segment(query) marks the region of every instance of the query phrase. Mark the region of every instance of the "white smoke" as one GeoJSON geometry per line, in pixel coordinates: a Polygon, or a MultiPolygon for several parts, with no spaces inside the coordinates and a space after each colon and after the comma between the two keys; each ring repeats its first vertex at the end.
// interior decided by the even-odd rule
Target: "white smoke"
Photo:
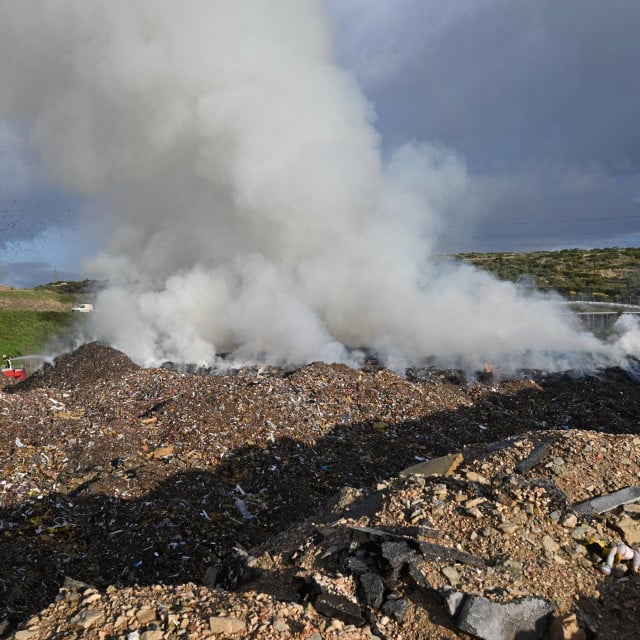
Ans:
{"type": "Polygon", "coordinates": [[[523,296],[517,288],[471,268],[428,260],[455,206],[465,194],[467,178],[463,161],[435,145],[414,143],[396,149],[383,161],[372,109],[350,75],[334,64],[330,31],[319,1],[307,0],[111,0],[97,4],[81,0],[0,0],[0,116],[30,122],[31,139],[53,177],[64,187],[95,196],[96,207],[86,214],[109,240],[103,253],[89,263],[94,275],[108,278],[112,285],[97,298],[95,318],[96,337],[108,341],[145,365],[167,360],[211,363],[219,352],[233,352],[237,358],[271,362],[354,361],[353,348],[371,348],[398,368],[431,356],[473,368],[498,357],[514,366],[562,366],[604,358],[609,348],[576,327],[557,302],[539,295],[523,296]]]}

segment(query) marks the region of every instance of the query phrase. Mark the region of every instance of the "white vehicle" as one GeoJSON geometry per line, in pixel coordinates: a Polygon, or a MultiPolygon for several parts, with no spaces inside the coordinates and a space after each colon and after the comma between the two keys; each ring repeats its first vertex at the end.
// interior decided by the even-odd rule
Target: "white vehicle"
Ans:
{"type": "Polygon", "coordinates": [[[83,303],[73,307],[71,310],[73,312],[88,313],[93,311],[93,305],[88,303],[83,303]]]}

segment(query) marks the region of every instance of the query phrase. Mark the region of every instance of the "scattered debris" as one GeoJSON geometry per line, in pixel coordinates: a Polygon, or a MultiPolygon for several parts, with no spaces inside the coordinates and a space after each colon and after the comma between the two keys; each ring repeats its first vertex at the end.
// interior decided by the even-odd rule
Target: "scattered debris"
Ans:
{"type": "Polygon", "coordinates": [[[631,486],[609,494],[600,496],[574,505],[574,510],[580,513],[587,514],[600,514],[613,509],[619,506],[639,501],[640,499],[640,486],[631,486]]]}
{"type": "Polygon", "coordinates": [[[468,379],[458,371],[414,370],[404,378],[369,361],[362,370],[317,362],[294,371],[255,367],[224,373],[185,367],[142,369],[116,350],[94,343],[65,355],[25,381],[0,380],[0,536],[4,548],[0,563],[0,635],[35,640],[72,637],[152,640],[211,637],[371,640],[421,637],[456,638],[519,629],[533,635],[555,606],[549,633],[628,640],[635,636],[640,577],[627,572],[624,580],[611,580],[597,571],[586,545],[589,537],[635,545],[640,515],[636,482],[640,474],[639,397],[637,383],[619,376],[548,376],[539,384],[533,380],[468,379]],[[503,625],[495,632],[475,625],[475,610],[489,611],[503,625]]]}
{"type": "Polygon", "coordinates": [[[456,453],[445,456],[425,461],[407,468],[400,472],[399,476],[406,476],[413,475],[426,477],[431,476],[450,476],[462,463],[464,458],[461,453],[456,453]]]}
{"type": "Polygon", "coordinates": [[[512,640],[516,638],[525,640],[534,640],[542,638],[547,626],[547,618],[555,609],[554,604],[544,599],[530,597],[503,603],[497,603],[481,596],[466,595],[460,605],[456,620],[457,627],[461,630],[483,640],[512,640]]]}

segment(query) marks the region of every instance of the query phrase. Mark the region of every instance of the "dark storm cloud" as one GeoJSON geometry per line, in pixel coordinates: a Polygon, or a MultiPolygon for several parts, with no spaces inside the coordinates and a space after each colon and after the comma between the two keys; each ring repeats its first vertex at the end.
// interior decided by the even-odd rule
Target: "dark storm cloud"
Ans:
{"type": "MultiPolygon", "coordinates": [[[[354,71],[378,111],[378,126],[388,144],[415,138],[439,141],[462,155],[471,173],[468,212],[478,221],[540,220],[582,218],[610,218],[619,221],[640,215],[640,128],[636,122],[640,107],[640,84],[636,67],[640,56],[640,3],[627,0],[579,0],[520,2],[509,0],[454,1],[436,0],[397,0],[394,4],[355,0],[348,3],[332,2],[342,60],[354,71]]],[[[578,242],[593,234],[593,244],[629,230],[629,225],[601,223],[598,227],[578,225],[557,227],[552,235],[578,242]]],[[[480,225],[472,234],[477,239],[494,235],[480,225]]],[[[531,237],[531,227],[526,234],[510,233],[515,240],[531,237]]],[[[501,229],[504,236],[515,229],[501,229]]]]}

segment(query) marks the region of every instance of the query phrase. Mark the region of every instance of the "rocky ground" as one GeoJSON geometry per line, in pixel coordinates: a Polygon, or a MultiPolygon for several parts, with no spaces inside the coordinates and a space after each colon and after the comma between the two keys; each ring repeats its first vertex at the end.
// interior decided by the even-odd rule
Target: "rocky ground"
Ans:
{"type": "Polygon", "coordinates": [[[82,638],[144,640],[194,638],[325,639],[515,637],[512,628],[526,629],[518,638],[540,638],[548,621],[547,638],[638,638],[640,579],[621,564],[610,578],[596,570],[601,559],[586,550],[587,539],[640,543],[640,511],[633,493],[616,498],[599,514],[590,499],[639,485],[640,387],[622,371],[611,370],[588,376],[531,372],[519,379],[500,381],[489,373],[470,379],[456,371],[410,370],[404,378],[370,363],[362,370],[317,363],[290,372],[258,367],[222,374],[139,368],[121,353],[94,342],[60,358],[21,384],[3,380],[0,390],[0,636],[24,640],[82,638]],[[474,626],[475,618],[493,621],[491,629],[474,626]]]}

